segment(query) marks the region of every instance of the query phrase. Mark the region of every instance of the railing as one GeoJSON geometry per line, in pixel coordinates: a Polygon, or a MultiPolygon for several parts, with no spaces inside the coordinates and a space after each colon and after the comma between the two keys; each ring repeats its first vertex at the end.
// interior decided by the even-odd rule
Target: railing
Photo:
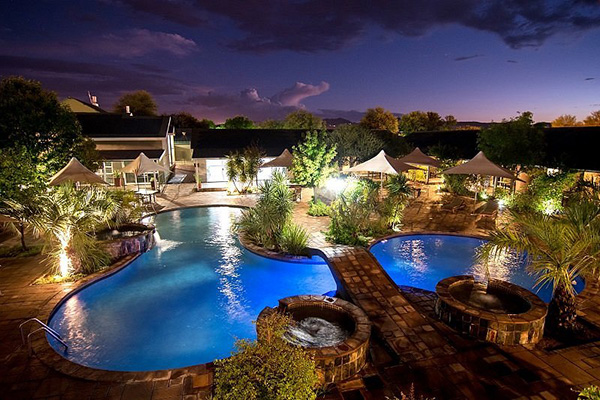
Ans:
{"type": "Polygon", "coordinates": [[[41,321],[36,318],[32,318],[24,322],[19,325],[20,333],[21,333],[22,343],[27,345],[30,357],[33,353],[31,342],[31,336],[38,332],[43,331],[48,333],[67,349],[68,349],[68,345],[64,341],[57,332],[41,321]],[[24,326],[30,322],[34,322],[40,325],[42,327],[30,332],[25,338],[24,330],[24,326]]]}

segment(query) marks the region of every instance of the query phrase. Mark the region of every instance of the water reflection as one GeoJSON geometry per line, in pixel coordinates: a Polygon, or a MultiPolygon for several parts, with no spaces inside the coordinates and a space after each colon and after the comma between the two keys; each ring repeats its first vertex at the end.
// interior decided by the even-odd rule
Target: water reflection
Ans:
{"type": "Polygon", "coordinates": [[[242,251],[236,244],[236,239],[232,231],[232,227],[235,221],[235,216],[223,208],[223,211],[212,213],[210,220],[210,225],[213,230],[213,235],[205,240],[209,246],[218,248],[221,255],[218,265],[215,270],[219,277],[219,285],[218,290],[222,297],[220,303],[222,307],[226,312],[230,321],[234,321],[247,322],[250,317],[249,307],[245,298],[245,289],[238,270],[241,266],[241,261],[242,251]]]}

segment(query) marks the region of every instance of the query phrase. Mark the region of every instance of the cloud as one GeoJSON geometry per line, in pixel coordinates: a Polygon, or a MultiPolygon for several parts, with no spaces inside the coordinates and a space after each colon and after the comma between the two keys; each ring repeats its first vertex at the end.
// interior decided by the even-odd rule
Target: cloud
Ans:
{"type": "Polygon", "coordinates": [[[507,60],[507,63],[514,63],[515,64],[519,62],[515,60],[514,60],[507,60]]]}
{"type": "Polygon", "coordinates": [[[485,55],[478,54],[474,54],[476,55],[465,56],[461,56],[454,59],[454,61],[464,61],[476,58],[482,57],[485,55]]]}
{"type": "Polygon", "coordinates": [[[123,92],[133,91],[142,89],[147,90],[159,100],[188,95],[194,88],[190,85],[161,73],[145,71],[138,68],[119,67],[105,64],[69,61],[46,58],[40,58],[0,55],[0,76],[22,75],[29,79],[41,80],[46,88],[53,90],[59,90],[62,97],[70,96],[81,98],[90,90],[99,96],[101,106],[110,109],[110,107],[123,92]]]}
{"type": "Polygon", "coordinates": [[[168,7],[162,7],[158,0],[120,0],[135,10],[155,15],[161,18],[187,26],[197,26],[204,23],[206,14],[210,20],[217,20],[221,17],[233,23],[240,33],[239,37],[228,41],[226,45],[237,50],[257,53],[284,50],[303,52],[313,52],[340,49],[360,39],[370,30],[378,28],[404,36],[422,36],[435,29],[449,25],[458,25],[496,34],[512,48],[535,47],[542,45],[549,37],[582,33],[600,27],[600,10],[597,0],[453,0],[424,0],[417,2],[410,0],[352,0],[328,2],[320,0],[290,1],[249,0],[242,2],[235,0],[205,1],[199,0],[171,0],[168,7]]]}
{"type": "Polygon", "coordinates": [[[255,88],[244,89],[238,95],[217,93],[209,91],[188,97],[183,103],[190,111],[197,115],[214,119],[218,121],[237,115],[244,115],[255,121],[262,121],[268,119],[281,119],[291,112],[304,107],[301,101],[309,97],[319,95],[328,90],[330,85],[326,82],[322,82],[318,85],[314,85],[297,82],[292,87],[284,89],[270,97],[261,97],[255,88]]]}
{"type": "Polygon", "coordinates": [[[319,95],[329,90],[330,86],[328,82],[322,82],[316,86],[300,82],[296,82],[295,85],[282,91],[271,98],[271,101],[274,101],[284,106],[288,106],[299,107],[301,101],[305,98],[319,95]]]}
{"type": "Polygon", "coordinates": [[[128,7],[134,10],[159,17],[161,19],[174,22],[186,26],[192,27],[204,24],[208,21],[199,9],[194,7],[193,2],[184,0],[119,0],[113,2],[128,7]]]}
{"type": "Polygon", "coordinates": [[[85,53],[96,56],[115,56],[127,59],[139,57],[154,53],[165,53],[180,57],[188,55],[198,50],[197,43],[178,34],[153,31],[145,29],[126,29],[98,36],[88,36],[75,38],[71,41],[64,41],[48,42],[40,44],[19,44],[21,52],[35,54],[46,54],[50,53],[54,56],[78,55],[85,53]]]}
{"type": "Polygon", "coordinates": [[[589,77],[584,79],[586,81],[590,81],[596,79],[593,77],[589,77]]]}

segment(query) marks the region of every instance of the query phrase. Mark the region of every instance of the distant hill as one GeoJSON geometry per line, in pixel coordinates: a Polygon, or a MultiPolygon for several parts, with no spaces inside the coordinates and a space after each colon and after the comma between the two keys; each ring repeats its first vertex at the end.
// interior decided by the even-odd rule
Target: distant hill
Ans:
{"type": "Polygon", "coordinates": [[[324,118],[326,119],[322,119],[326,122],[328,130],[329,129],[335,129],[335,128],[345,124],[352,124],[353,122],[347,119],[343,118],[324,118]]]}

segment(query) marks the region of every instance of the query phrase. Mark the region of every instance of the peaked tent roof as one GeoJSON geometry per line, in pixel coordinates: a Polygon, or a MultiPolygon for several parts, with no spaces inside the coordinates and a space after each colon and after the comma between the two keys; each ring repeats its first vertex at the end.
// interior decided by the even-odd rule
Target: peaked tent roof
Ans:
{"type": "Polygon", "coordinates": [[[396,174],[407,171],[414,168],[413,167],[386,154],[384,150],[381,150],[379,154],[367,161],[348,169],[349,172],[376,172],[390,174],[396,174]]]}
{"type": "Polygon", "coordinates": [[[440,161],[423,153],[417,146],[412,152],[398,160],[408,164],[424,165],[436,167],[440,167],[440,161]]]}
{"type": "Polygon", "coordinates": [[[161,172],[170,173],[171,171],[167,168],[153,161],[149,158],[142,152],[141,152],[138,157],[129,164],[122,169],[121,171],[125,173],[133,173],[137,176],[145,173],[156,172],[161,172]]]}
{"type": "Polygon", "coordinates": [[[53,186],[61,184],[65,182],[93,183],[108,184],[100,177],[80,163],[74,156],[66,166],[54,175],[50,180],[49,185],[53,186]]]}
{"type": "Polygon", "coordinates": [[[286,147],[279,156],[272,160],[262,165],[261,168],[274,167],[278,167],[291,168],[292,166],[293,156],[286,147]]]}
{"type": "Polygon", "coordinates": [[[508,178],[511,179],[518,179],[510,171],[495,164],[486,157],[481,150],[475,157],[463,164],[456,166],[442,172],[442,174],[456,174],[479,175],[484,175],[508,178]]]}

